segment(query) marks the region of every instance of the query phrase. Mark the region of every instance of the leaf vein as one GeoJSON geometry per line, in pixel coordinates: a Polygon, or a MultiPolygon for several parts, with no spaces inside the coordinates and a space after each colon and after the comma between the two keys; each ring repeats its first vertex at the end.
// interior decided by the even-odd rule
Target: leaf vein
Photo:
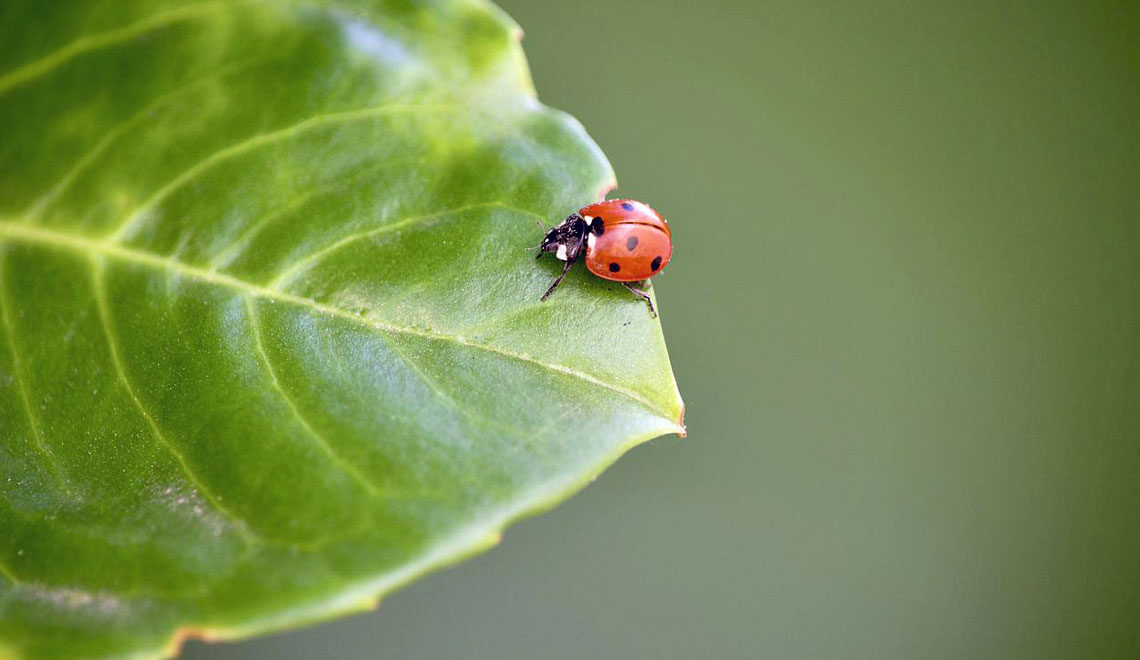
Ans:
{"type": "Polygon", "coordinates": [[[214,166],[231,158],[245,154],[264,146],[294,137],[316,127],[372,119],[390,114],[415,111],[457,111],[461,107],[453,105],[423,104],[387,104],[367,108],[322,114],[309,117],[299,122],[278,130],[258,134],[231,145],[214,151],[165,183],[140,205],[126,215],[122,222],[108,234],[107,241],[120,242],[131,235],[148,217],[148,211],[168,196],[214,166]]]}
{"type": "Polygon", "coordinates": [[[525,439],[530,439],[516,430],[502,426],[478,414],[470,408],[461,404],[452,396],[443,390],[436,379],[427,374],[417,363],[406,355],[394,342],[390,341],[388,337],[384,337],[385,343],[392,352],[403,361],[406,366],[440,399],[450,407],[476,424],[489,428],[493,428],[513,436],[525,439]]]}
{"type": "Polygon", "coordinates": [[[183,454],[161,431],[156,421],[143,404],[134,389],[125,371],[112,324],[110,308],[106,296],[106,287],[103,278],[104,267],[100,258],[92,258],[92,282],[98,315],[108,346],[116,376],[128,395],[137,411],[149,427],[155,438],[173,457],[186,477],[201,493],[204,498],[222,515],[232,522],[239,535],[248,547],[253,545],[259,541],[252,533],[247,523],[221,503],[218,498],[196,474],[183,454]]]}
{"type": "Polygon", "coordinates": [[[611,391],[641,405],[655,414],[670,419],[669,411],[661,410],[641,394],[578,369],[546,361],[527,354],[473,341],[463,336],[401,326],[383,321],[362,318],[348,311],[304,297],[248,282],[223,273],[215,272],[101,239],[66,234],[42,227],[22,225],[0,220],[0,235],[17,240],[76,251],[82,254],[98,254],[121,261],[166,272],[172,272],[202,282],[243,292],[255,297],[294,305],[371,328],[377,331],[448,342],[533,365],[542,369],[580,380],[611,391]]]}
{"type": "Polygon", "coordinates": [[[260,64],[274,58],[268,57],[258,57],[238,61],[192,81],[188,82],[157,97],[129,118],[113,127],[98,140],[90,150],[83,154],[49,190],[33,202],[27,211],[23,214],[32,223],[38,218],[71,186],[84,170],[88,168],[116,142],[149,118],[159,108],[173,99],[198,87],[260,64]]]}
{"type": "Polygon", "coordinates": [[[256,350],[271,382],[272,386],[292,413],[295,419],[323,453],[343,472],[360,485],[370,496],[375,497],[379,494],[379,490],[359,470],[343,459],[323,436],[317,432],[304,416],[281,384],[271,359],[263,344],[260,329],[261,321],[253,302],[253,298],[243,293],[243,299],[249,320],[256,350]]]}
{"type": "Polygon", "coordinates": [[[0,560],[0,576],[8,580],[12,584],[19,587],[22,583],[20,579],[15,574],[10,567],[6,565],[4,561],[0,560]]]}
{"type": "Polygon", "coordinates": [[[322,191],[314,188],[294,197],[285,204],[277,207],[253,220],[247,229],[229,243],[216,251],[208,263],[208,267],[212,272],[231,264],[248,245],[252,238],[266,226],[290,212],[302,207],[309,200],[322,191]]]}
{"type": "Polygon", "coordinates": [[[318,263],[328,255],[352,243],[378,235],[391,232],[423,222],[455,215],[474,209],[498,207],[538,216],[532,212],[510,206],[502,202],[484,202],[470,204],[405,218],[373,229],[348,235],[299,259],[278,274],[268,287],[275,290],[280,289],[311,264],[318,263]]]}
{"type": "MultiPolygon", "coordinates": [[[[36,449],[46,459],[46,465],[53,475],[60,486],[67,490],[66,483],[61,469],[56,458],[46,445],[38,422],[32,410],[31,402],[20,356],[15,337],[15,330],[12,323],[8,301],[7,284],[6,279],[0,273],[0,321],[3,325],[12,357],[14,377],[19,389],[24,409],[32,435],[33,443],[36,449]]],[[[0,264],[5,256],[0,253],[0,264]]]]}
{"type": "Polygon", "coordinates": [[[80,37],[50,54],[0,76],[0,95],[13,88],[42,76],[80,55],[125,42],[149,31],[166,25],[207,15],[213,11],[231,6],[233,3],[212,1],[198,3],[155,14],[131,24],[96,34],[80,37]]]}
{"type": "MultiPolygon", "coordinates": [[[[346,181],[338,179],[327,185],[314,187],[273,208],[266,213],[252,220],[246,230],[228,244],[217,250],[211,258],[208,265],[210,270],[217,270],[225,267],[232,263],[240,251],[246,248],[254,236],[267,226],[292,211],[299,209],[311,199],[328,191],[335,190],[340,186],[346,185],[346,181]]],[[[380,163],[356,173],[353,178],[353,182],[387,167],[387,163],[380,163]]]]}

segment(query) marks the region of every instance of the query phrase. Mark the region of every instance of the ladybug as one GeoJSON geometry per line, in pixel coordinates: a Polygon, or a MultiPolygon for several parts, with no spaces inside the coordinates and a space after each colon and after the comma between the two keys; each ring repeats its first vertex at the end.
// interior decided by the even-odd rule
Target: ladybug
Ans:
{"type": "Polygon", "coordinates": [[[596,276],[620,283],[648,304],[651,315],[657,317],[649,294],[645,291],[631,286],[630,282],[647,281],[660,272],[669,261],[672,253],[671,232],[667,222],[648,205],[634,200],[619,199],[603,201],[583,207],[549,230],[539,247],[538,258],[547,252],[553,252],[557,258],[566,262],[563,271],[540,299],[545,300],[561,282],[573,264],[584,254],[587,268],[596,276]]]}

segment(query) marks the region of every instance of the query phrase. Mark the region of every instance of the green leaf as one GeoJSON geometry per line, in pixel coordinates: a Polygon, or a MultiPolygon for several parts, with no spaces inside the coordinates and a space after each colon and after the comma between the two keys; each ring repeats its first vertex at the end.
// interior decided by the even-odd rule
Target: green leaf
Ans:
{"type": "Polygon", "coordinates": [[[682,432],[682,412],[659,325],[628,291],[578,270],[547,302],[538,299],[561,265],[527,251],[542,237],[534,221],[556,221],[613,186],[610,166],[576,121],[536,102],[514,26],[497,8],[478,0],[389,0],[325,3],[7,0],[0,9],[0,376],[0,658],[151,657],[173,653],[183,637],[236,638],[372,607],[383,593],[495,544],[506,523],[567,498],[630,447],[660,434],[682,432]]]}

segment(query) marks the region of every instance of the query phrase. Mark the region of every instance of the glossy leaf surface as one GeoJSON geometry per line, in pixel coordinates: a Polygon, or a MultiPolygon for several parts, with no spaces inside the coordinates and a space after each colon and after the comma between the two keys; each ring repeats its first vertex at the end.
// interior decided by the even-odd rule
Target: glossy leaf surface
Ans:
{"type": "Polygon", "coordinates": [[[682,412],[659,325],[628,291],[577,270],[545,304],[537,300],[561,266],[525,250],[541,237],[534,221],[554,222],[611,186],[613,173],[577,122],[536,102],[513,24],[493,6],[472,0],[315,3],[100,1],[71,3],[18,1],[0,7],[0,360],[0,658],[149,657],[172,653],[183,637],[235,638],[373,606],[379,596],[423,573],[493,545],[506,522],[563,500],[637,442],[680,429],[682,412]]]}

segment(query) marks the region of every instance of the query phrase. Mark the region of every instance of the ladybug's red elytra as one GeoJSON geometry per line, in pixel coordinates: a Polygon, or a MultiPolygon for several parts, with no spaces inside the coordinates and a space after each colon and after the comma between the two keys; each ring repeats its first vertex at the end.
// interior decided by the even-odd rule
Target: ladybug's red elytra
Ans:
{"type": "Polygon", "coordinates": [[[647,281],[662,270],[669,261],[672,253],[671,232],[667,222],[648,205],[634,200],[619,199],[603,201],[583,207],[549,230],[539,247],[538,257],[547,252],[553,252],[558,259],[565,261],[564,269],[540,299],[545,300],[561,282],[573,264],[584,254],[587,267],[596,276],[621,283],[648,304],[651,315],[657,316],[648,292],[631,286],[630,282],[647,281]]]}

